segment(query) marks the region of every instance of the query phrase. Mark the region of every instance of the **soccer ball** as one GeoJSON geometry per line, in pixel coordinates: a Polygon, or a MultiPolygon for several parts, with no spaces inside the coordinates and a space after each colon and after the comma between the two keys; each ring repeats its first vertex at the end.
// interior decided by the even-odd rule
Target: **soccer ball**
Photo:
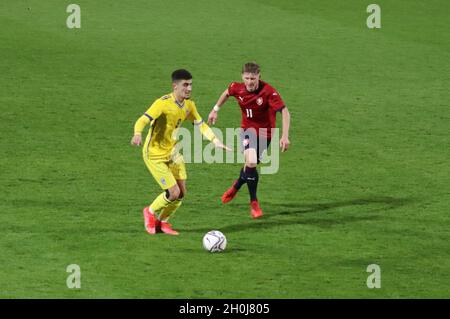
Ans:
{"type": "Polygon", "coordinates": [[[226,249],[227,242],[226,238],[222,232],[216,230],[212,230],[205,234],[203,238],[203,248],[210,252],[220,252],[226,249]]]}

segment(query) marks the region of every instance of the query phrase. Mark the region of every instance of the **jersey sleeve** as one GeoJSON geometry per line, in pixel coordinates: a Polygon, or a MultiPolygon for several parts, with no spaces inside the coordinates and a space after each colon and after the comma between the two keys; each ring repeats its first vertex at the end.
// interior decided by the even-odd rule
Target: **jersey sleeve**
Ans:
{"type": "Polygon", "coordinates": [[[187,118],[189,120],[195,125],[198,125],[202,123],[204,121],[198,112],[198,111],[194,102],[192,100],[191,106],[190,104],[189,114],[187,118]]]}
{"type": "Polygon", "coordinates": [[[237,84],[236,82],[232,82],[228,87],[228,94],[231,96],[235,96],[237,92],[237,84]]]}
{"type": "Polygon", "coordinates": [[[285,104],[278,92],[275,90],[273,90],[270,94],[268,100],[269,106],[272,110],[277,111],[279,111],[283,109],[284,106],[285,108],[285,104]]]}
{"type": "Polygon", "coordinates": [[[200,131],[209,141],[214,141],[212,140],[216,137],[209,126],[204,122],[198,111],[194,102],[192,102],[188,119],[191,120],[194,125],[198,126],[198,127],[200,131]]]}
{"type": "Polygon", "coordinates": [[[163,102],[159,99],[155,101],[144,114],[150,121],[152,121],[156,119],[161,115],[163,108],[163,102]]]}
{"type": "Polygon", "coordinates": [[[161,115],[163,109],[161,100],[156,100],[142,116],[135,122],[134,129],[135,134],[139,134],[143,131],[146,126],[161,115]]]}
{"type": "Polygon", "coordinates": [[[134,128],[134,133],[137,134],[141,134],[144,129],[150,122],[150,121],[146,116],[142,115],[135,123],[134,128]]]}

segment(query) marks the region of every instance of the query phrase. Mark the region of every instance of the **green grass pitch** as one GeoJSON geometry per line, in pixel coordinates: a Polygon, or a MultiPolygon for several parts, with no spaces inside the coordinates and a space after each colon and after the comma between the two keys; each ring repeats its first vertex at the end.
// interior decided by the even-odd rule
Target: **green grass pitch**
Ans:
{"type": "MultiPolygon", "coordinates": [[[[267,0],[257,1],[175,1],[72,1],[81,6],[81,29],[69,29],[66,25],[68,1],[6,0],[0,1],[0,173],[0,298],[449,298],[450,288],[450,37],[449,2],[445,0],[377,1],[381,8],[381,30],[366,27],[368,1],[267,0]],[[234,201],[224,207],[219,198],[239,172],[240,164],[187,164],[189,194],[172,221],[180,236],[149,236],[143,228],[142,209],[161,191],[145,168],[140,149],[129,146],[134,122],[154,99],[170,91],[169,75],[175,68],[186,67],[194,74],[193,98],[204,118],[230,81],[238,81],[242,63],[254,59],[262,65],[262,77],[278,89],[291,113],[290,151],[282,154],[279,173],[260,177],[259,196],[265,215],[261,220],[251,220],[245,187],[234,201]],[[202,234],[216,228],[226,234],[229,246],[223,254],[211,254],[201,249],[202,234]],[[67,289],[67,265],[78,264],[81,269],[81,289],[67,289]],[[369,289],[366,284],[370,263],[381,267],[381,289],[369,289]]],[[[241,113],[231,99],[221,112],[217,128],[238,127],[241,113]]]]}

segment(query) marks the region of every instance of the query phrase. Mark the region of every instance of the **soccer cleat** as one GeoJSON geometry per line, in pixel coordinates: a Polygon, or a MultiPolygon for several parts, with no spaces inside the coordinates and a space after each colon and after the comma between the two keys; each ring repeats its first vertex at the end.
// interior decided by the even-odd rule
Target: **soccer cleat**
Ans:
{"type": "Polygon", "coordinates": [[[252,218],[256,219],[262,217],[263,214],[261,208],[260,208],[257,200],[251,202],[251,214],[252,218]]]}
{"type": "Polygon", "coordinates": [[[231,187],[223,194],[221,200],[222,198],[222,203],[226,203],[232,200],[236,195],[238,191],[239,190],[235,188],[236,180],[231,187]]]}
{"type": "Polygon", "coordinates": [[[159,225],[159,221],[155,216],[150,210],[149,207],[145,207],[143,211],[144,219],[144,223],[146,231],[150,234],[155,234],[156,232],[156,230],[159,225]]]}
{"type": "Polygon", "coordinates": [[[172,225],[170,223],[161,221],[160,224],[160,228],[162,232],[171,235],[178,235],[179,233],[171,228],[172,225]]]}

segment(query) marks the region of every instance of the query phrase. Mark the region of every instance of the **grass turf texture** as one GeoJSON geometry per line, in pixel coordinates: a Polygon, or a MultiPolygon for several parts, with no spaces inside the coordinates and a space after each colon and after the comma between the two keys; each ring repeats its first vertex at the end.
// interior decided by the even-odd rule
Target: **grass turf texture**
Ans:
{"type": "MultiPolygon", "coordinates": [[[[0,269],[0,297],[51,298],[295,298],[338,297],[364,298],[449,297],[450,280],[449,189],[450,182],[449,93],[450,56],[449,1],[377,1],[382,10],[382,29],[370,31],[366,26],[368,1],[221,1],[92,1],[80,0],[82,29],[69,29],[65,26],[67,1],[22,1],[4,0],[0,2],[0,104],[1,132],[0,269]],[[286,101],[292,116],[291,149],[282,155],[280,171],[275,175],[260,176],[259,195],[265,218],[255,221],[250,219],[246,187],[228,206],[220,205],[219,198],[239,172],[240,164],[187,164],[189,195],[172,221],[181,236],[150,236],[144,231],[141,209],[161,192],[141,160],[141,150],[129,146],[133,123],[154,99],[170,91],[169,73],[178,67],[186,67],[195,75],[193,96],[204,118],[228,83],[239,78],[241,64],[254,59],[263,66],[263,78],[276,87],[286,101]],[[210,255],[200,247],[203,233],[219,228],[229,239],[226,253],[210,255]],[[366,285],[366,267],[373,262],[381,266],[382,289],[369,290],[366,285]],[[75,263],[81,266],[81,290],[71,290],[66,287],[66,266],[75,263]]],[[[241,115],[233,101],[220,113],[218,128],[237,127],[241,115]]]]}

